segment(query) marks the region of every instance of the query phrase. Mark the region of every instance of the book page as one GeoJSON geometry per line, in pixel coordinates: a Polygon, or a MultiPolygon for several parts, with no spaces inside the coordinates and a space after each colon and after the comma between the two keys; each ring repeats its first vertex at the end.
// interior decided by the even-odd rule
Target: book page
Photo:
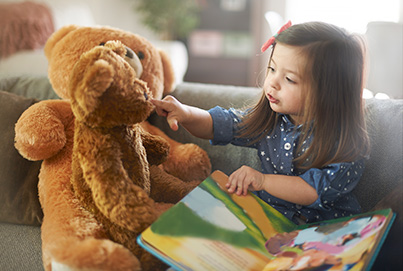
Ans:
{"type": "Polygon", "coordinates": [[[298,230],[288,233],[278,234],[268,240],[267,245],[268,251],[277,258],[270,261],[265,270],[298,270],[324,266],[321,270],[365,270],[373,261],[386,233],[390,226],[393,215],[391,209],[386,209],[340,219],[330,220],[308,225],[300,226],[298,230]]]}
{"type": "Polygon", "coordinates": [[[244,196],[231,195],[226,192],[225,185],[227,176],[220,172],[214,172],[211,176],[178,203],[166,212],[141,235],[142,241],[155,250],[164,257],[169,258],[170,262],[174,261],[181,269],[190,270],[262,270],[273,256],[268,253],[265,244],[270,237],[283,232],[295,229],[296,225],[290,221],[270,206],[251,194],[244,196]]]}

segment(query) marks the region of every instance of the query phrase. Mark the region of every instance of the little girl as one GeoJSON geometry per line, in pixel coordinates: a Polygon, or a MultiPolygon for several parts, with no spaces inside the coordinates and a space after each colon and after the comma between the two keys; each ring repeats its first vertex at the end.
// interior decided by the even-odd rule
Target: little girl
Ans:
{"type": "Polygon", "coordinates": [[[292,26],[286,25],[262,47],[262,51],[272,48],[261,98],[256,104],[246,110],[224,109],[220,107],[213,108],[208,111],[182,104],[170,95],[160,101],[152,100],[158,114],[166,117],[171,128],[177,131],[179,123],[194,136],[211,140],[212,144],[231,144],[256,148],[262,165],[261,173],[247,166],[243,166],[231,174],[227,186],[228,192],[245,195],[248,189],[296,223],[306,223],[352,215],[360,212],[360,205],[352,193],[363,172],[365,158],[368,154],[369,141],[365,126],[362,94],[364,82],[364,48],[362,40],[335,26],[319,22],[312,22],[292,26]]]}

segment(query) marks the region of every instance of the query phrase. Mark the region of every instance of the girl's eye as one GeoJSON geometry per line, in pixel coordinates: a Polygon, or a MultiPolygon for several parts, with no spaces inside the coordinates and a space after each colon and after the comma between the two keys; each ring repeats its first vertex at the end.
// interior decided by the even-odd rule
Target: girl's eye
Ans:
{"type": "Polygon", "coordinates": [[[287,82],[292,83],[290,84],[295,84],[296,82],[291,79],[292,78],[286,77],[287,82]]]}
{"type": "Polygon", "coordinates": [[[269,72],[274,72],[275,70],[273,67],[269,66],[267,67],[269,68],[267,68],[269,72]]]}

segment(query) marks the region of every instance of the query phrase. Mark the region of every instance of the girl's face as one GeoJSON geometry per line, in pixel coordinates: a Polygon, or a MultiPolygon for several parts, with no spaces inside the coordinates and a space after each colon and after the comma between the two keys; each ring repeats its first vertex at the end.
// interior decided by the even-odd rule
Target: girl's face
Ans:
{"type": "Polygon", "coordinates": [[[273,111],[279,113],[288,114],[292,122],[297,125],[301,123],[303,108],[303,91],[302,91],[304,83],[302,76],[302,70],[306,64],[306,60],[299,48],[278,43],[277,42],[271,60],[268,67],[268,72],[264,84],[264,90],[267,98],[273,111]]]}

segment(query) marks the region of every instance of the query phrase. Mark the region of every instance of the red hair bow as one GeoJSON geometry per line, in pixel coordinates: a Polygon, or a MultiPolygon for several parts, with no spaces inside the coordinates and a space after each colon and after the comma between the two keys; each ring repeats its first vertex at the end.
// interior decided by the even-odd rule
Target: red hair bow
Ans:
{"type": "Polygon", "coordinates": [[[261,52],[264,52],[274,43],[275,39],[278,35],[279,34],[288,28],[292,25],[291,21],[289,20],[286,24],[281,27],[279,31],[266,42],[261,48],[261,52]]]}

